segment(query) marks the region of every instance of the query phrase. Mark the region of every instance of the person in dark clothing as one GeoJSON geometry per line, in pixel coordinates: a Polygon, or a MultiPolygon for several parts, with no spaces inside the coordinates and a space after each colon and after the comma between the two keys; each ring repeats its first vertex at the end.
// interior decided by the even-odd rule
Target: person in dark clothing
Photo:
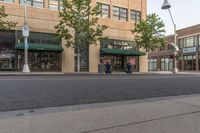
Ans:
{"type": "Polygon", "coordinates": [[[109,62],[108,61],[105,65],[106,69],[105,73],[111,73],[111,66],[109,62]]]}
{"type": "Polygon", "coordinates": [[[127,73],[132,73],[132,66],[130,62],[127,64],[127,73]]]}

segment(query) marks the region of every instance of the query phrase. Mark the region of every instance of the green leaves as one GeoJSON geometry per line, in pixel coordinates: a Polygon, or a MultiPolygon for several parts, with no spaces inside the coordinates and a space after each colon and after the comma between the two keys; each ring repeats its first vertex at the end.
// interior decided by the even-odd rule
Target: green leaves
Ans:
{"type": "Polygon", "coordinates": [[[98,25],[98,18],[96,15],[100,14],[99,10],[99,6],[91,7],[91,0],[62,0],[63,5],[62,3],[63,9],[59,13],[60,20],[59,24],[55,26],[56,29],[60,39],[64,38],[67,42],[66,46],[69,47],[77,48],[81,49],[81,47],[87,47],[92,44],[96,44],[97,41],[103,38],[103,32],[107,27],[104,25],[98,25]]]}
{"type": "Polygon", "coordinates": [[[141,20],[135,27],[133,31],[132,29],[132,33],[135,34],[135,41],[138,46],[138,47],[143,48],[148,52],[150,50],[152,51],[161,46],[165,44],[166,43],[164,37],[165,30],[164,28],[165,26],[163,21],[159,18],[157,14],[153,13],[154,14],[149,14],[146,19],[147,20],[141,20]]]}
{"type": "Polygon", "coordinates": [[[0,8],[0,30],[10,30],[10,29],[15,27],[17,23],[10,21],[8,21],[2,20],[8,16],[5,12],[5,7],[3,6],[1,7],[0,8]]]}

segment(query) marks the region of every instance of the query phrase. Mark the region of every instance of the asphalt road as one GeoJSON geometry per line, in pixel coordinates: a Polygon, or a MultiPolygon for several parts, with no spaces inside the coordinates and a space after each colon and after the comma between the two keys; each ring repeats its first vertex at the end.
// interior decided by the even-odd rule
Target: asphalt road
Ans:
{"type": "Polygon", "coordinates": [[[91,103],[116,101],[127,100],[140,99],[160,97],[181,95],[190,94],[195,94],[200,93],[200,76],[196,75],[120,75],[122,76],[116,75],[118,76],[0,76],[0,112],[5,111],[26,109],[50,107],[59,106],[74,105],[91,103]]]}

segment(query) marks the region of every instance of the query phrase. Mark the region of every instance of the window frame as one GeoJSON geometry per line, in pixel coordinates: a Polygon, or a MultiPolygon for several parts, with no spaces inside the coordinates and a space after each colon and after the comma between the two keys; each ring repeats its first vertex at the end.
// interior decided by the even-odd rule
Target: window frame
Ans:
{"type": "Polygon", "coordinates": [[[141,15],[142,15],[141,11],[133,10],[131,8],[130,13],[130,20],[135,21],[136,22],[141,21],[141,15]],[[138,16],[139,16],[139,17],[138,18],[138,16]]]}
{"type": "Polygon", "coordinates": [[[126,8],[115,6],[113,6],[113,8],[112,12],[113,12],[112,18],[115,20],[128,21],[128,9],[126,8]],[[123,17],[122,14],[125,14],[126,16],[127,17],[123,17]],[[119,15],[115,15],[114,13],[115,11],[117,14],[119,15]],[[119,11],[117,12],[116,12],[117,10],[114,10],[114,9],[118,9],[118,10],[119,11]],[[125,12],[122,12],[123,9],[125,12]],[[121,19],[124,18],[126,19],[121,19]]]}

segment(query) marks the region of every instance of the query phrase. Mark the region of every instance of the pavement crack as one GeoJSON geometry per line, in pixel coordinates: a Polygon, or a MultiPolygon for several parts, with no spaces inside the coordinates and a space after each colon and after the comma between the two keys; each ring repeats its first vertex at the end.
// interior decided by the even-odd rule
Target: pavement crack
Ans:
{"type": "Polygon", "coordinates": [[[173,118],[178,117],[189,115],[193,114],[197,114],[200,113],[200,110],[196,111],[190,112],[189,113],[185,113],[174,115],[164,117],[152,119],[141,121],[129,123],[119,125],[106,127],[105,128],[101,128],[88,131],[84,131],[80,133],[90,133],[98,131],[109,130],[107,129],[112,129],[120,127],[128,126],[132,125],[136,125],[149,122],[161,120],[173,118]]]}

